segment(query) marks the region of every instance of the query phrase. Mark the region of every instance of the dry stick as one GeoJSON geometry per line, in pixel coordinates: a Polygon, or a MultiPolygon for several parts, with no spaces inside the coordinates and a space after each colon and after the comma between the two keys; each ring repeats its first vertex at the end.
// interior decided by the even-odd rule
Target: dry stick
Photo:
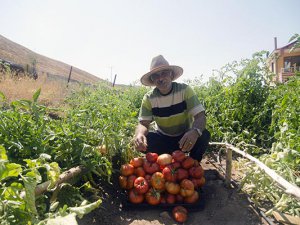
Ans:
{"type": "Polygon", "coordinates": [[[283,188],[285,193],[292,195],[299,200],[300,200],[300,188],[295,185],[290,183],[282,177],[279,175],[273,170],[268,167],[257,159],[250,155],[244,152],[230,144],[226,143],[215,142],[211,142],[210,145],[221,145],[226,146],[226,148],[230,149],[238,153],[252,161],[256,163],[261,169],[265,171],[266,175],[267,174],[274,180],[283,188]]]}
{"type": "MultiPolygon", "coordinates": [[[[86,170],[83,166],[78,166],[73,168],[72,168],[64,172],[60,175],[58,180],[56,181],[55,186],[56,186],[62,183],[67,182],[71,179],[74,178],[80,174],[87,171],[86,170]]],[[[50,181],[46,181],[46,182],[39,184],[35,189],[35,195],[38,196],[42,194],[47,191],[48,186],[50,185],[50,181]]]]}
{"type": "Polygon", "coordinates": [[[226,150],[226,166],[225,181],[225,185],[228,187],[230,187],[232,174],[232,150],[228,148],[226,150]]]}

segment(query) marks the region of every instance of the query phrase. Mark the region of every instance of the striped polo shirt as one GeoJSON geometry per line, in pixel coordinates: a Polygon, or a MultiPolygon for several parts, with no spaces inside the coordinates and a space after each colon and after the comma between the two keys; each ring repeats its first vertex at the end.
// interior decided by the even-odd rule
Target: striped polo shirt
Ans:
{"type": "Polygon", "coordinates": [[[187,131],[192,126],[193,116],[205,110],[195,93],[193,89],[189,86],[185,84],[173,82],[172,85],[172,89],[169,94],[165,95],[161,94],[157,88],[155,88],[144,95],[139,115],[139,121],[155,121],[155,129],[164,134],[170,136],[177,136],[182,134],[187,131]]]}

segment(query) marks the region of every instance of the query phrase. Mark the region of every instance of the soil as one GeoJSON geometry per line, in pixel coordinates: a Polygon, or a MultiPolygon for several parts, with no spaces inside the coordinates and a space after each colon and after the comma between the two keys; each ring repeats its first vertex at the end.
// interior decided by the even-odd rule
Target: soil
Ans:
{"type": "MultiPolygon", "coordinates": [[[[251,204],[247,199],[246,195],[240,192],[235,188],[226,188],[224,184],[224,179],[218,169],[213,164],[209,163],[211,160],[210,156],[206,156],[201,163],[205,171],[206,184],[202,189],[202,196],[205,201],[205,207],[195,211],[189,211],[188,215],[188,219],[184,224],[189,225],[187,224],[221,225],[256,225],[267,224],[265,220],[254,210],[251,204]]],[[[177,224],[173,218],[170,212],[173,209],[168,210],[160,208],[154,209],[147,209],[138,207],[127,209],[124,205],[124,200],[117,184],[117,177],[116,177],[113,185],[102,186],[106,193],[100,208],[93,211],[78,221],[78,225],[160,225],[164,224],[165,225],[177,224]]]]}

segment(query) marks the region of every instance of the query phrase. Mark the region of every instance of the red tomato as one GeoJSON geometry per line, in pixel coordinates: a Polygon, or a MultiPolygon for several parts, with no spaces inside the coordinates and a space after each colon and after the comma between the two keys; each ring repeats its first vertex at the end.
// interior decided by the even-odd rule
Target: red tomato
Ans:
{"type": "Polygon", "coordinates": [[[169,154],[165,153],[160,155],[159,155],[157,159],[157,162],[160,166],[165,167],[167,165],[171,164],[172,162],[172,156],[169,154]]]}
{"type": "Polygon", "coordinates": [[[142,194],[138,194],[135,189],[131,189],[129,192],[129,201],[132,203],[137,204],[142,203],[144,199],[144,195],[142,194]]]}
{"type": "Polygon", "coordinates": [[[171,163],[172,167],[176,169],[180,168],[181,166],[180,162],[175,162],[175,161],[171,163]]]}
{"type": "Polygon", "coordinates": [[[172,182],[166,182],[165,185],[165,187],[168,193],[176,195],[177,194],[180,192],[180,185],[178,183],[172,182]]]}
{"type": "Polygon", "coordinates": [[[145,195],[145,196],[147,203],[149,203],[151,205],[156,205],[160,203],[161,201],[161,196],[160,192],[154,189],[155,188],[150,188],[148,192],[145,195]]]}
{"type": "Polygon", "coordinates": [[[152,163],[147,161],[144,161],[143,168],[144,169],[146,173],[151,174],[152,174],[156,172],[160,171],[160,167],[159,166],[156,162],[152,163]]]}
{"type": "Polygon", "coordinates": [[[121,167],[120,171],[123,176],[128,176],[133,174],[134,172],[134,166],[130,164],[123,164],[121,167]]]}
{"type": "Polygon", "coordinates": [[[127,177],[125,176],[119,176],[119,184],[121,188],[126,189],[127,185],[127,177]]]}
{"type": "Polygon", "coordinates": [[[146,193],[148,191],[149,187],[148,183],[145,179],[144,177],[139,177],[135,179],[134,184],[134,188],[136,189],[137,193],[142,194],[146,193]]]}
{"type": "Polygon", "coordinates": [[[180,181],[184,179],[187,179],[189,174],[188,175],[188,171],[187,170],[182,168],[178,168],[177,171],[177,180],[180,181]]]}
{"type": "Polygon", "coordinates": [[[198,166],[194,166],[189,169],[189,175],[194,178],[200,178],[204,175],[204,171],[202,167],[199,165],[198,166]]]}
{"type": "Polygon", "coordinates": [[[204,185],[206,181],[206,180],[204,176],[200,178],[200,182],[198,183],[199,187],[205,186],[204,185]]]}
{"type": "Polygon", "coordinates": [[[200,164],[201,163],[197,160],[194,160],[194,166],[199,166],[200,164]]]}
{"type": "Polygon", "coordinates": [[[182,168],[187,169],[192,168],[190,167],[194,166],[194,159],[192,157],[188,156],[181,162],[181,164],[182,168]]]}
{"type": "Polygon", "coordinates": [[[178,203],[182,203],[184,198],[179,194],[177,194],[176,197],[176,202],[178,203]]]}
{"type": "Polygon", "coordinates": [[[147,181],[149,186],[151,186],[151,175],[150,174],[146,174],[145,177],[145,178],[147,181]]]}
{"type": "Polygon", "coordinates": [[[194,189],[194,185],[192,181],[188,179],[185,179],[181,181],[180,184],[181,189],[180,190],[180,194],[184,197],[188,197],[192,195],[195,191],[194,189]]]}
{"type": "Polygon", "coordinates": [[[195,189],[199,188],[200,187],[201,179],[202,178],[191,178],[192,183],[193,182],[195,189]]]}
{"type": "Polygon", "coordinates": [[[192,178],[191,180],[193,183],[195,187],[195,188],[199,188],[203,186],[205,183],[205,177],[204,176],[200,178],[192,178]]]}
{"type": "Polygon", "coordinates": [[[141,167],[143,164],[143,158],[139,157],[136,157],[130,160],[130,164],[134,166],[135,167],[141,167]]]}
{"type": "Polygon", "coordinates": [[[172,165],[171,163],[170,165],[166,166],[162,171],[163,174],[166,181],[168,181],[175,182],[177,179],[177,169],[175,169],[172,165]]]}
{"type": "Polygon", "coordinates": [[[146,152],[146,158],[148,162],[152,162],[153,163],[157,161],[158,155],[157,153],[148,152],[147,154],[146,152]]]}
{"type": "Polygon", "coordinates": [[[138,176],[139,177],[145,177],[146,174],[143,168],[144,167],[136,167],[138,168],[134,168],[134,174],[138,176]]]}
{"type": "Polygon", "coordinates": [[[161,196],[161,200],[160,203],[164,204],[168,203],[166,201],[166,197],[165,196],[161,196]]]}
{"type": "Polygon", "coordinates": [[[167,194],[166,198],[166,202],[169,204],[174,204],[176,202],[176,198],[175,195],[171,194],[167,194]]]}
{"type": "Polygon", "coordinates": [[[127,184],[126,189],[132,189],[134,186],[134,182],[137,177],[136,175],[130,175],[127,179],[127,184]]]}
{"type": "Polygon", "coordinates": [[[151,180],[151,186],[156,189],[159,190],[164,190],[165,188],[165,180],[163,174],[160,172],[156,172],[152,175],[151,180]]]}
{"type": "Polygon", "coordinates": [[[182,206],[177,206],[173,208],[172,213],[173,217],[176,221],[180,223],[184,223],[187,219],[187,212],[186,208],[185,208],[182,206]]]}
{"type": "Polygon", "coordinates": [[[186,157],[185,153],[180,150],[177,150],[172,153],[172,158],[173,158],[175,162],[182,162],[186,157]]]}
{"type": "Polygon", "coordinates": [[[197,202],[199,198],[199,193],[197,191],[193,191],[195,192],[190,196],[186,197],[184,197],[184,201],[185,203],[189,203],[192,204],[197,202]]]}

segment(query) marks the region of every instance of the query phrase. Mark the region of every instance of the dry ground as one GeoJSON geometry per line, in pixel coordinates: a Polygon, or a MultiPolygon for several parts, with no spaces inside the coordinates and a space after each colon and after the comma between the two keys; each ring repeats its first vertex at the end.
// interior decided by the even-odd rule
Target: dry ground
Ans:
{"type": "MultiPolygon", "coordinates": [[[[188,220],[183,224],[188,224],[221,225],[257,225],[266,224],[264,220],[254,210],[244,194],[239,192],[233,188],[225,188],[222,177],[216,168],[208,162],[207,156],[201,163],[205,170],[205,176],[207,180],[206,184],[203,188],[203,193],[205,200],[205,206],[203,210],[188,213],[188,220]]],[[[122,204],[122,198],[119,198],[120,194],[118,189],[118,185],[106,187],[107,195],[102,204],[102,207],[85,216],[84,218],[78,221],[79,225],[151,225],[160,225],[164,224],[166,225],[177,224],[171,217],[170,212],[162,209],[139,209],[138,207],[130,210],[124,208],[122,204]]]]}

